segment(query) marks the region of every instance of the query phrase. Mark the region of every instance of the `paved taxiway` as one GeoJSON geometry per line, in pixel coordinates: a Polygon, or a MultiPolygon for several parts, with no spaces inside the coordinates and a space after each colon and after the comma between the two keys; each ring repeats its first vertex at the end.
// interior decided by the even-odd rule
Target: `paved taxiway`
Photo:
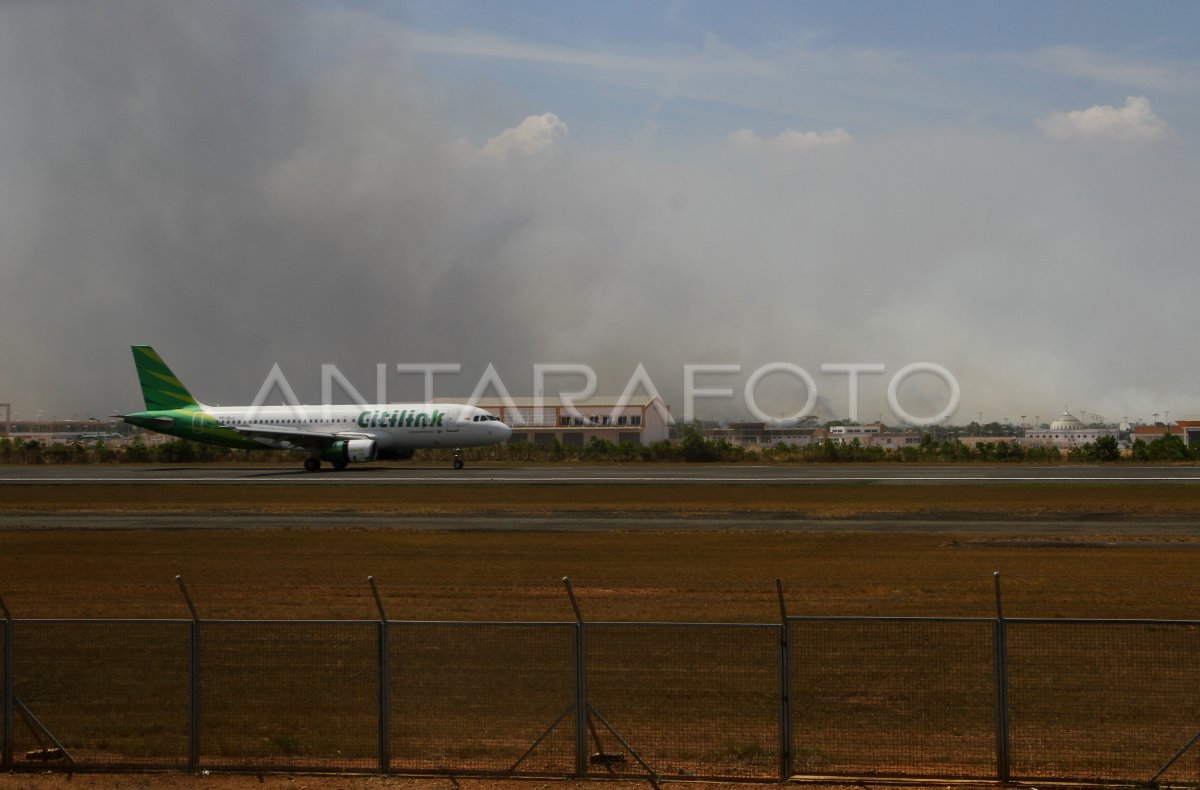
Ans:
{"type": "Polygon", "coordinates": [[[426,464],[409,466],[366,465],[337,472],[329,468],[312,474],[295,467],[275,466],[0,466],[0,485],[25,484],[275,484],[350,485],[461,484],[731,484],[876,483],[880,484],[1045,482],[1146,482],[1200,484],[1200,466],[1098,465],[1013,466],[965,465],[960,466],[877,464],[780,466],[722,465],[491,466],[481,463],[456,471],[447,466],[426,464]]]}
{"type": "Polygon", "coordinates": [[[1066,549],[1075,546],[1141,548],[1160,547],[1165,543],[1146,539],[1153,537],[1169,539],[1171,547],[1200,549],[1200,523],[1171,519],[1133,521],[1125,518],[1028,520],[889,518],[802,519],[776,515],[755,516],[565,515],[408,516],[389,514],[318,513],[314,514],[229,513],[87,513],[41,514],[0,512],[0,530],[95,530],[102,531],[145,530],[341,529],[390,529],[444,532],[562,532],[637,531],[682,532],[763,530],[780,531],[1020,536],[1030,548],[1047,545],[1029,539],[1057,537],[1137,535],[1137,542],[1118,539],[1062,544],[1066,549]]]}
{"type": "Polygon", "coordinates": [[[763,485],[921,485],[1046,483],[1059,485],[1160,484],[1191,487],[1200,484],[1200,467],[1182,466],[883,465],[725,466],[721,465],[491,466],[482,463],[457,471],[438,465],[369,465],[338,472],[328,470],[315,474],[284,466],[0,466],[0,530],[54,530],[344,528],[431,531],[524,531],[579,532],[606,530],[706,531],[711,530],[850,531],[1027,536],[1036,537],[1119,535],[1157,536],[1191,547],[1200,547],[1200,522],[1172,516],[1136,520],[1116,515],[1070,516],[1042,519],[1008,519],[985,516],[946,518],[897,517],[797,518],[782,513],[692,515],[607,513],[559,514],[418,515],[334,512],[305,513],[193,512],[51,513],[5,512],[3,487],[46,484],[83,487],[113,485],[348,485],[393,486],[443,484],[466,485],[763,485]]]}

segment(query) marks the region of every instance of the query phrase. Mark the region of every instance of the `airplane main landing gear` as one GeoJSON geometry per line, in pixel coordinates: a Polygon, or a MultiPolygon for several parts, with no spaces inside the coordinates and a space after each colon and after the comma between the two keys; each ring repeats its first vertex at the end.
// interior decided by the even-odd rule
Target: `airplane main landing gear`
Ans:
{"type": "Polygon", "coordinates": [[[462,469],[464,466],[464,461],[461,453],[461,449],[456,448],[454,453],[453,468],[456,469],[462,469]]]}
{"type": "Polygon", "coordinates": [[[318,458],[309,458],[305,460],[304,465],[305,470],[309,472],[315,472],[320,469],[321,463],[318,458]]]}

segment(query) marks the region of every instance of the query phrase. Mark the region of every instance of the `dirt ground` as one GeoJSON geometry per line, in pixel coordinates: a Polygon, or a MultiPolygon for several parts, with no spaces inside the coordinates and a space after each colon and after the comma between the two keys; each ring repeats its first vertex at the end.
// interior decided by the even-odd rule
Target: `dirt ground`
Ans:
{"type": "MultiPolygon", "coordinates": [[[[0,788],[7,790],[192,790],[239,790],[243,788],[258,788],[262,790],[652,790],[651,783],[644,781],[587,781],[548,779],[506,780],[465,778],[419,778],[367,776],[264,775],[175,773],[166,774],[0,774],[0,788]]],[[[714,787],[713,783],[687,782],[666,782],[672,790],[703,790],[714,787]]],[[[760,790],[769,785],[762,783],[719,783],[720,790],[760,790]]],[[[821,790],[866,790],[871,786],[859,783],[851,785],[819,784],[821,790]]],[[[943,785],[929,783],[918,786],[926,790],[943,785]]],[[[904,785],[887,785],[896,790],[903,790],[904,785]]]]}

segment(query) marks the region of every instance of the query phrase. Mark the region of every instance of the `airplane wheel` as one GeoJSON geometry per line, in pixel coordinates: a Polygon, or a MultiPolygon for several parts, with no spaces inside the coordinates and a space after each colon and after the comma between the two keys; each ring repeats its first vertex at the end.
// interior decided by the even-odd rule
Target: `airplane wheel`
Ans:
{"type": "Polygon", "coordinates": [[[315,472],[319,470],[321,463],[319,459],[313,458],[305,459],[304,466],[305,470],[309,472],[315,472]]]}
{"type": "Polygon", "coordinates": [[[339,460],[331,462],[334,469],[339,471],[347,469],[348,462],[345,460],[339,460]]]}
{"type": "Polygon", "coordinates": [[[456,458],[453,463],[453,467],[456,469],[462,469],[464,466],[464,461],[460,458],[456,458]]]}

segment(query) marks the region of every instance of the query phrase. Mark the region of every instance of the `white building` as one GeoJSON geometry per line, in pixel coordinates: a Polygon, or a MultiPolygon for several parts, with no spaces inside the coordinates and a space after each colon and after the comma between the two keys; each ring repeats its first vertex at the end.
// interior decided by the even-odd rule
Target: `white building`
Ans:
{"type": "Polygon", "coordinates": [[[1051,422],[1049,429],[1035,428],[1026,429],[1023,445],[1052,444],[1062,449],[1076,448],[1094,442],[1101,437],[1110,436],[1115,439],[1119,438],[1119,430],[1115,428],[1088,428],[1077,418],[1065,411],[1061,416],[1051,422]]]}

